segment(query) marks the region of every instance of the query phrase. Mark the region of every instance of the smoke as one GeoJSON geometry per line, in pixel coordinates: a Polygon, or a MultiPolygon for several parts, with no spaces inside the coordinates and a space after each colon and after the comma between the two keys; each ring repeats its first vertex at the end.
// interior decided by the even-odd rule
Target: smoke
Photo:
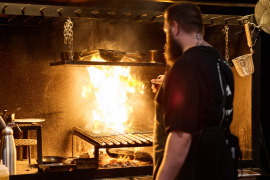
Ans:
{"type": "MultiPolygon", "coordinates": [[[[115,50],[125,52],[145,51],[145,44],[147,34],[142,24],[136,22],[124,21],[120,22],[110,21],[99,21],[95,20],[80,24],[74,29],[74,40],[76,40],[74,47],[78,47],[77,51],[88,49],[89,51],[99,49],[115,50]]],[[[151,79],[144,74],[152,68],[140,67],[131,67],[131,75],[136,79],[146,84],[145,95],[133,95],[129,94],[127,103],[131,105],[133,110],[128,120],[131,124],[140,128],[151,127],[153,119],[153,100],[149,93],[152,93],[148,86],[151,79]]],[[[78,110],[78,115],[85,120],[85,128],[89,129],[93,129],[93,122],[90,121],[93,119],[93,114],[92,110],[96,108],[94,104],[95,100],[88,101],[82,98],[81,99],[82,87],[87,87],[91,83],[89,76],[86,72],[86,68],[79,67],[82,69],[73,72],[75,83],[76,91],[74,94],[74,101],[78,110]]]]}
{"type": "Polygon", "coordinates": [[[74,45],[75,51],[81,51],[87,49],[89,50],[102,49],[114,50],[126,52],[131,51],[138,51],[142,50],[143,44],[142,45],[143,39],[140,40],[141,34],[145,33],[142,25],[135,22],[121,22],[109,21],[104,22],[96,20],[94,21],[90,21],[86,23],[80,24],[74,29],[74,45]]]}
{"type": "MultiPolygon", "coordinates": [[[[153,42],[153,34],[149,35],[149,29],[145,28],[145,24],[133,21],[111,19],[93,20],[83,23],[79,22],[74,25],[74,51],[81,51],[86,49],[89,51],[99,49],[115,50],[125,52],[136,52],[134,51],[144,52],[149,49],[156,49],[152,47],[156,47],[158,43],[153,42]]],[[[145,94],[141,95],[136,94],[134,95],[128,94],[128,102],[133,108],[133,109],[128,121],[140,130],[143,131],[151,131],[152,129],[154,113],[153,95],[151,89],[150,80],[158,75],[156,69],[149,67],[131,67],[131,73],[134,78],[145,83],[145,94]]],[[[75,81],[73,103],[74,101],[74,106],[78,107],[77,113],[80,118],[85,120],[85,128],[89,129],[93,129],[93,123],[91,122],[93,112],[92,111],[95,107],[94,102],[95,100],[88,101],[82,98],[81,99],[82,87],[88,86],[91,82],[89,76],[86,72],[86,68],[79,67],[81,68],[72,72],[75,81]]]]}

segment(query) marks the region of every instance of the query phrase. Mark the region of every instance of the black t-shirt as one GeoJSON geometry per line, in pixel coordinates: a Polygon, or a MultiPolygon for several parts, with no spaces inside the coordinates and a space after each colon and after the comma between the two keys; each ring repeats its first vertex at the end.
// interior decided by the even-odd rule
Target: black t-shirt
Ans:
{"type": "Polygon", "coordinates": [[[198,131],[203,127],[208,127],[219,126],[222,121],[225,124],[230,125],[232,118],[232,107],[234,87],[234,83],[232,71],[226,62],[213,47],[205,46],[196,46],[186,50],[179,60],[177,60],[168,73],[156,99],[158,103],[164,105],[164,119],[167,132],[174,130],[179,130],[190,133],[194,133],[198,131]]]}

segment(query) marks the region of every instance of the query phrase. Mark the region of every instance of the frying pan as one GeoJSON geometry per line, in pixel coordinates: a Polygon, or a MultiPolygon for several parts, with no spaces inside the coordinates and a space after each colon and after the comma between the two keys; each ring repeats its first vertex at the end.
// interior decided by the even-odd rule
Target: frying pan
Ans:
{"type": "Polygon", "coordinates": [[[94,55],[100,55],[101,58],[107,61],[111,62],[115,62],[119,61],[123,58],[126,53],[124,52],[113,50],[101,49],[89,51],[87,49],[82,51],[81,50],[80,55],[81,60],[82,58],[90,56],[91,58],[94,55]]]}
{"type": "Polygon", "coordinates": [[[64,162],[68,159],[63,157],[57,156],[43,156],[42,159],[43,164],[59,163],[66,163],[64,162]]]}
{"type": "Polygon", "coordinates": [[[76,166],[75,164],[71,164],[57,163],[52,163],[50,164],[44,164],[38,165],[38,169],[42,172],[57,172],[72,171],[76,166]]]}

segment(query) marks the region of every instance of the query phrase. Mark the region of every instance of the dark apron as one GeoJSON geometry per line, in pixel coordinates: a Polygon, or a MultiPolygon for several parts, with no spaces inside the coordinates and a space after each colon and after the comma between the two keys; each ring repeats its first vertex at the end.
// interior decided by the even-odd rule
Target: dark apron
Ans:
{"type": "Polygon", "coordinates": [[[155,179],[159,168],[161,164],[163,157],[165,147],[167,136],[168,135],[166,132],[163,119],[163,114],[164,110],[163,110],[162,106],[156,103],[156,111],[154,123],[154,127],[153,142],[154,161],[153,174],[153,179],[155,179]]]}
{"type": "Polygon", "coordinates": [[[233,162],[231,156],[230,151],[225,141],[225,135],[223,127],[212,127],[210,128],[204,128],[199,132],[193,135],[191,144],[189,152],[185,161],[180,171],[175,179],[188,180],[234,180],[233,167],[233,162]]]}
{"type": "MultiPolygon", "coordinates": [[[[192,142],[186,159],[180,171],[175,179],[178,180],[232,180],[235,178],[233,172],[233,163],[230,152],[226,144],[225,139],[224,129],[220,127],[214,127],[210,128],[206,128],[192,135],[192,142]]],[[[166,140],[165,136],[160,136],[159,134],[154,142],[154,168],[153,179],[155,179],[159,167],[162,161],[166,140]],[[156,145],[160,142],[163,144],[156,145]]],[[[156,121],[155,132],[159,132],[164,126],[158,121],[156,121]]]]}

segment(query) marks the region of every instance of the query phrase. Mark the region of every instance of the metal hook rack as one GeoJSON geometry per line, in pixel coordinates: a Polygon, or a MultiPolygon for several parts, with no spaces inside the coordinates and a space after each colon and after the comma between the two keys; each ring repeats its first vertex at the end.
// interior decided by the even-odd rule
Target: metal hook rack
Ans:
{"type": "MultiPolygon", "coordinates": [[[[243,17],[244,16],[230,15],[218,15],[220,14],[214,15],[210,14],[212,15],[205,14],[204,16],[203,14],[203,21],[205,25],[213,26],[216,25],[243,25],[245,24],[242,19],[243,17]]],[[[252,21],[254,14],[250,14],[252,15],[245,16],[247,17],[246,21],[252,22],[252,21]]]]}
{"type": "Polygon", "coordinates": [[[52,17],[50,18],[59,17],[68,17],[73,18],[77,17],[88,18],[101,18],[124,17],[129,17],[133,16],[134,20],[139,20],[137,19],[148,21],[152,20],[153,21],[157,21],[161,22],[163,20],[160,18],[155,18],[164,12],[152,11],[130,11],[130,10],[125,13],[124,14],[125,10],[102,8],[92,7],[83,7],[67,6],[45,5],[35,4],[13,3],[6,3],[0,2],[0,6],[1,14],[5,15],[20,16],[33,16],[52,17]]]}
{"type": "MultiPolygon", "coordinates": [[[[70,6],[51,5],[37,4],[15,3],[0,2],[0,11],[3,17],[1,18],[8,18],[8,19],[21,16],[24,18],[15,18],[21,21],[21,25],[42,25],[42,23],[31,23],[38,19],[39,22],[48,22],[49,19],[53,21],[57,18],[65,18],[70,17],[71,19],[82,18],[90,20],[97,19],[102,19],[106,20],[112,19],[123,20],[127,19],[132,21],[154,23],[164,23],[163,11],[162,9],[156,10],[150,10],[142,9],[138,10],[132,9],[118,9],[113,7],[107,8],[103,7],[87,6],[70,6]],[[30,17],[34,17],[25,21],[23,21],[30,17]],[[46,21],[41,20],[46,18],[46,21]]],[[[243,25],[245,21],[250,21],[252,15],[240,16],[242,15],[232,15],[210,14],[203,14],[203,21],[205,25],[213,26],[214,25],[243,25]]],[[[11,21],[6,21],[7,26],[11,21]]]]}

